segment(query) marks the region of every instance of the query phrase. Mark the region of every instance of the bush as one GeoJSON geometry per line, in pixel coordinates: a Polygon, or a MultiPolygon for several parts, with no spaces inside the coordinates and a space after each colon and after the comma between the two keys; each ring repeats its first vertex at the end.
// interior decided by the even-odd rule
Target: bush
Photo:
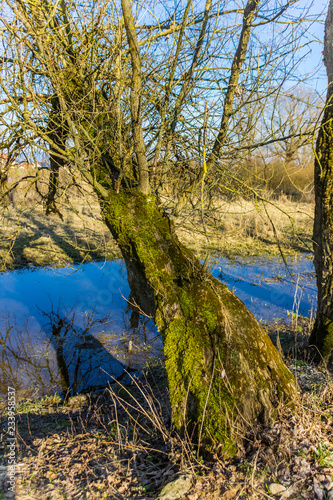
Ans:
{"type": "Polygon", "coordinates": [[[220,195],[224,195],[230,198],[237,198],[241,195],[251,199],[256,191],[262,196],[267,197],[278,198],[284,195],[293,200],[305,200],[310,201],[313,197],[314,166],[312,162],[308,162],[303,165],[299,165],[292,163],[287,164],[280,160],[275,160],[265,165],[262,161],[256,162],[250,165],[244,164],[225,169],[220,176],[218,183],[214,186],[220,195]]]}

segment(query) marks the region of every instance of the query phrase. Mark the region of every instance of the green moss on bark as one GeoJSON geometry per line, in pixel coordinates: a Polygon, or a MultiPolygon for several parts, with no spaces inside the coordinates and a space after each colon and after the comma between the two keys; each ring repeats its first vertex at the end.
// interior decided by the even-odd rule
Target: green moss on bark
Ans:
{"type": "Polygon", "coordinates": [[[294,379],[266,334],[241,301],[224,285],[203,270],[199,261],[179,243],[168,220],[157,205],[155,198],[141,195],[136,196],[121,193],[113,195],[104,208],[104,215],[110,225],[126,258],[136,265],[139,273],[154,295],[154,318],[163,338],[174,425],[180,430],[186,431],[210,449],[217,447],[226,455],[235,453],[237,441],[235,427],[246,422],[250,424],[259,419],[268,420],[273,416],[275,407],[283,397],[291,401],[295,393],[294,379]]]}
{"type": "Polygon", "coordinates": [[[323,330],[322,335],[323,339],[322,354],[325,360],[329,361],[333,356],[333,322],[330,320],[326,318],[323,322],[323,330]]]}
{"type": "Polygon", "coordinates": [[[327,98],[327,104],[324,113],[322,124],[317,139],[315,165],[315,213],[313,239],[314,243],[314,260],[316,271],[318,295],[316,321],[310,339],[310,343],[316,346],[320,354],[329,364],[333,364],[333,303],[332,299],[333,293],[333,118],[332,91],[329,87],[327,98]]]}

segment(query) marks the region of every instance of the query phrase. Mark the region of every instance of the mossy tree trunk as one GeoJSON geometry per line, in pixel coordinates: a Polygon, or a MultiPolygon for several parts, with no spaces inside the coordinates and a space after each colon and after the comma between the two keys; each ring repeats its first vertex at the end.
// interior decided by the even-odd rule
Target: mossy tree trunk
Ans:
{"type": "Polygon", "coordinates": [[[172,223],[164,215],[153,196],[127,194],[120,191],[104,203],[103,213],[107,224],[120,247],[127,265],[129,283],[139,306],[154,318],[163,339],[174,425],[180,430],[185,431],[203,445],[209,448],[220,447],[226,456],[235,453],[238,438],[235,432],[238,424],[252,425],[258,419],[266,422],[274,416],[274,410],[281,400],[291,401],[295,393],[294,379],[267,335],[242,302],[224,285],[207,272],[191,252],[182,246],[174,232],[172,223]]]}
{"type": "Polygon", "coordinates": [[[49,117],[47,129],[47,133],[50,145],[50,169],[48,191],[46,199],[46,215],[54,214],[58,214],[62,220],[62,216],[56,204],[56,196],[59,184],[59,172],[65,165],[64,157],[59,154],[59,151],[64,151],[66,140],[68,136],[68,130],[64,122],[61,111],[59,100],[56,96],[53,96],[51,100],[52,104],[52,110],[49,117]]]}
{"type": "Polygon", "coordinates": [[[328,79],[328,89],[323,119],[319,132],[316,145],[315,172],[315,213],[313,238],[314,244],[314,260],[316,272],[318,291],[318,299],[316,320],[309,342],[317,347],[321,356],[331,365],[333,364],[333,99],[333,1],[331,0],[328,11],[325,27],[324,52],[324,58],[328,79]]]}

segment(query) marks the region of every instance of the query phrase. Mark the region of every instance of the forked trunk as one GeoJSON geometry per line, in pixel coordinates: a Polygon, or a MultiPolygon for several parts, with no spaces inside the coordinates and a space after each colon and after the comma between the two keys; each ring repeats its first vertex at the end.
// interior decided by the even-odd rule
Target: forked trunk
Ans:
{"type": "Polygon", "coordinates": [[[225,455],[233,455],[237,448],[237,436],[235,432],[238,424],[250,425],[257,420],[268,421],[274,414],[274,410],[281,400],[292,401],[295,391],[295,382],[267,335],[242,302],[225,286],[207,272],[191,252],[181,245],[168,218],[164,216],[153,196],[121,194],[113,193],[103,210],[106,223],[119,245],[127,265],[129,283],[140,307],[147,313],[152,315],[163,339],[173,418],[176,427],[192,436],[201,444],[211,449],[218,445],[225,455]]]}

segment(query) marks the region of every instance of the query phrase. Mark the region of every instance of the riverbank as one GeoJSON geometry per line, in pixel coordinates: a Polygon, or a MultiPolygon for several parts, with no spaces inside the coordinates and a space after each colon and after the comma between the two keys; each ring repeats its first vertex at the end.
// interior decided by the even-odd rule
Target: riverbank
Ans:
{"type": "Polygon", "coordinates": [[[286,256],[304,255],[310,257],[312,253],[312,239],[314,206],[313,202],[292,201],[283,196],[278,199],[272,199],[265,202],[248,201],[241,198],[232,201],[220,199],[215,199],[211,201],[210,209],[203,214],[197,211],[184,213],[176,220],[176,229],[181,241],[202,257],[216,252],[220,255],[230,258],[237,257],[280,256],[281,252],[286,256]]]}
{"type": "MultiPolygon", "coordinates": [[[[284,198],[264,205],[242,200],[230,202],[218,200],[204,216],[196,211],[183,213],[175,222],[176,230],[180,240],[201,258],[214,254],[231,258],[238,256],[277,256],[282,252],[287,256],[300,255],[311,256],[312,246],[311,242],[314,204],[309,202],[293,202],[284,198]]],[[[82,262],[110,260],[121,258],[118,247],[100,217],[99,205],[91,194],[85,198],[76,197],[71,206],[67,203],[60,207],[63,220],[58,216],[46,216],[42,206],[36,202],[30,201],[27,206],[22,206],[17,202],[1,210],[0,221],[1,226],[0,239],[0,271],[24,268],[30,266],[37,267],[51,265],[59,267],[82,262]]]]}
{"type": "MultiPolygon", "coordinates": [[[[84,500],[106,499],[113,500],[164,500],[168,499],[196,500],[288,498],[295,499],[333,499],[333,386],[332,373],[312,363],[313,353],[308,348],[308,340],[312,325],[308,318],[295,317],[290,326],[284,321],[265,323],[264,327],[298,381],[299,391],[293,411],[282,407],[278,409],[278,417],[273,427],[255,427],[244,436],[244,443],[234,459],[225,461],[217,457],[197,457],[195,446],[187,439],[181,438],[172,430],[166,376],[162,359],[151,360],[146,366],[143,378],[130,386],[115,385],[104,391],[75,396],[64,403],[59,396],[51,394],[40,399],[16,398],[16,433],[15,450],[18,465],[16,469],[16,499],[52,500],[62,498],[84,500]],[[163,494],[171,488],[174,492],[173,496],[163,494]]],[[[0,496],[11,499],[6,490],[6,477],[8,458],[7,404],[3,401],[0,409],[2,416],[2,453],[0,469],[0,496]]]]}
{"type": "MultiPolygon", "coordinates": [[[[301,332],[282,324],[273,323],[266,326],[268,332],[282,353],[289,368],[294,372],[300,387],[294,410],[278,408],[279,417],[272,427],[252,429],[244,438],[244,445],[233,460],[222,461],[217,455],[209,458],[198,457],[194,446],[186,439],[180,438],[170,426],[170,411],[165,373],[162,361],[158,361],[147,366],[144,379],[126,387],[115,386],[102,392],[74,397],[64,404],[57,395],[37,401],[25,400],[17,405],[17,435],[16,450],[21,473],[16,476],[16,497],[21,500],[36,499],[41,500],[61,498],[87,500],[104,499],[151,500],[172,498],[195,500],[287,498],[296,499],[332,499],[333,495],[333,385],[332,376],[326,370],[311,363],[311,354],[305,346],[305,339],[308,334],[309,321],[300,319],[301,332]],[[174,491],[173,496],[164,493],[171,487],[174,491]]],[[[2,473],[0,481],[5,481],[2,473]]]]}

